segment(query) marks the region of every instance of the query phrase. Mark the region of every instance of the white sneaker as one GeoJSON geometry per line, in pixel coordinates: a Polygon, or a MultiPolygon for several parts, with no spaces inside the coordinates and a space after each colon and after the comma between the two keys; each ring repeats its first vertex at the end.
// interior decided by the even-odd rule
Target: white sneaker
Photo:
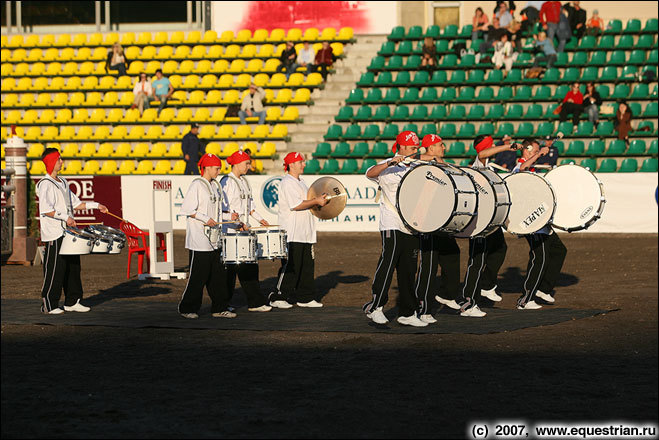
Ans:
{"type": "Polygon", "coordinates": [[[55,308],[48,312],[43,312],[47,314],[51,314],[55,315],[64,313],[64,310],[61,308],[55,308]]]}
{"type": "Polygon", "coordinates": [[[270,306],[274,308],[287,309],[291,308],[294,306],[293,305],[283,300],[275,300],[277,301],[272,301],[270,302],[270,306]]]}
{"type": "Polygon", "coordinates": [[[268,312],[272,310],[272,307],[267,305],[261,305],[263,306],[252,308],[248,308],[248,311],[253,312],[268,312]]]}
{"type": "Polygon", "coordinates": [[[538,309],[542,308],[542,306],[538,304],[534,301],[533,300],[528,302],[523,306],[519,306],[518,304],[517,308],[521,310],[525,310],[538,309]]]}
{"type": "Polygon", "coordinates": [[[378,324],[385,324],[389,321],[388,320],[383,312],[383,307],[379,307],[371,313],[367,313],[366,316],[374,322],[378,324]]]}
{"type": "Polygon", "coordinates": [[[554,303],[555,301],[554,297],[553,297],[550,295],[538,290],[536,293],[536,296],[541,299],[547,302],[548,303],[554,303]]]}
{"type": "Polygon", "coordinates": [[[435,298],[439,303],[445,305],[450,308],[456,310],[460,310],[461,307],[459,306],[455,300],[449,300],[442,298],[438,295],[436,295],[435,298]]]}
{"type": "Polygon", "coordinates": [[[92,309],[91,308],[80,304],[80,300],[79,300],[72,306],[64,306],[64,310],[68,312],[74,311],[77,312],[88,312],[92,309]]]}
{"type": "Polygon", "coordinates": [[[473,317],[482,317],[486,316],[486,313],[481,310],[477,305],[475,305],[470,308],[460,313],[460,316],[473,317]]]}
{"type": "Polygon", "coordinates": [[[490,290],[485,290],[481,289],[481,296],[482,296],[492,301],[496,302],[500,302],[502,299],[502,297],[496,293],[496,287],[490,290]]]}
{"type": "Polygon", "coordinates": [[[424,327],[428,326],[428,323],[421,320],[417,317],[415,312],[413,315],[406,317],[401,316],[397,318],[397,322],[403,325],[405,325],[417,327],[424,327]]]}
{"type": "Polygon", "coordinates": [[[317,308],[323,307],[323,304],[316,301],[317,300],[313,300],[311,301],[306,303],[302,303],[298,302],[296,303],[298,307],[317,308]]]}
{"type": "Polygon", "coordinates": [[[420,320],[429,324],[432,324],[437,322],[437,320],[430,314],[424,314],[419,317],[420,320]]]}
{"type": "Polygon", "coordinates": [[[199,317],[197,313],[181,313],[181,316],[188,319],[196,319],[199,317]]]}
{"type": "Polygon", "coordinates": [[[225,311],[212,313],[212,316],[218,318],[234,318],[238,315],[235,313],[227,310],[225,311]]]}

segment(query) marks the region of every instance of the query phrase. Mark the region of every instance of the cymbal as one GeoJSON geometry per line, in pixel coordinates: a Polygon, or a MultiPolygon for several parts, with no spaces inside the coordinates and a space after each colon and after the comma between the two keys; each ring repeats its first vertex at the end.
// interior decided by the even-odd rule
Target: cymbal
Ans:
{"type": "Polygon", "coordinates": [[[328,202],[324,207],[315,206],[311,209],[311,213],[315,216],[321,219],[332,219],[338,216],[345,208],[347,201],[347,193],[345,188],[341,182],[335,178],[326,176],[318,179],[310,186],[307,196],[310,199],[317,197],[323,194],[323,193],[330,197],[328,202]]]}

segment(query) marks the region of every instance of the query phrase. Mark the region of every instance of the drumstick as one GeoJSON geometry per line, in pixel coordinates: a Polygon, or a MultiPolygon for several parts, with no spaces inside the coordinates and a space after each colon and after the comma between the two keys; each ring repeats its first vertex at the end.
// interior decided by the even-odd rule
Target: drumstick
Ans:
{"type": "Polygon", "coordinates": [[[76,222],[77,225],[87,226],[92,225],[101,225],[104,224],[100,222],[92,223],[80,223],[76,222]]]}
{"type": "Polygon", "coordinates": [[[510,172],[510,170],[506,169],[506,168],[494,163],[490,162],[489,164],[488,162],[488,166],[490,166],[496,169],[507,172],[510,172]]]}
{"type": "Polygon", "coordinates": [[[107,211],[106,214],[110,215],[124,222],[126,222],[126,220],[114,214],[109,211],[107,211]]]}
{"type": "Polygon", "coordinates": [[[338,197],[347,196],[347,193],[342,193],[338,194],[324,197],[327,199],[325,200],[329,200],[338,197]]]}
{"type": "Polygon", "coordinates": [[[258,229],[274,227],[279,227],[279,225],[270,225],[266,226],[260,226],[252,227],[249,229],[258,229]]]}

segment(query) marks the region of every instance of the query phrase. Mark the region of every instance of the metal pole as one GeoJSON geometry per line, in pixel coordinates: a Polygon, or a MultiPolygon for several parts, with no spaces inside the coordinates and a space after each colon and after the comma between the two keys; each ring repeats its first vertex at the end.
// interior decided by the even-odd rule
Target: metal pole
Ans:
{"type": "Polygon", "coordinates": [[[190,29],[192,28],[192,1],[186,1],[187,7],[187,28],[190,29]]]}
{"type": "Polygon", "coordinates": [[[201,1],[195,1],[196,7],[196,27],[197,29],[201,29],[202,25],[202,8],[201,1]]]}
{"type": "Polygon", "coordinates": [[[6,30],[7,34],[11,34],[12,33],[11,10],[11,1],[6,1],[6,30]]]}
{"type": "Polygon", "coordinates": [[[95,16],[96,32],[100,32],[101,30],[101,1],[95,1],[95,16]]]}
{"type": "Polygon", "coordinates": [[[106,31],[109,32],[111,31],[110,12],[110,1],[105,1],[105,23],[106,31]]]}
{"type": "Polygon", "coordinates": [[[23,32],[22,25],[22,2],[17,0],[16,5],[16,24],[18,34],[23,32]]]}

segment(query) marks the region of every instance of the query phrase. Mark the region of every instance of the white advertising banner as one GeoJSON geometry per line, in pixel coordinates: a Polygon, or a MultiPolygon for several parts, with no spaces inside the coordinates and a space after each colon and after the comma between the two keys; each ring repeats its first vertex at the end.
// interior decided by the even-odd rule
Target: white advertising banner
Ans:
{"type": "MultiPolygon", "coordinates": [[[[658,232],[657,187],[658,178],[656,173],[640,173],[618,174],[613,173],[596,175],[603,183],[606,201],[602,217],[586,232],[654,233],[658,232]]],[[[362,175],[340,175],[334,176],[344,184],[348,193],[347,205],[345,209],[336,219],[317,222],[318,231],[377,231],[379,222],[379,209],[375,201],[377,185],[362,175]]],[[[152,200],[153,180],[163,180],[163,176],[122,176],[122,202],[124,218],[143,228],[150,224],[153,211],[152,200]]],[[[271,224],[277,224],[277,214],[278,190],[282,175],[247,176],[252,189],[257,211],[271,224]]],[[[174,229],[185,229],[185,218],[178,213],[188,187],[194,176],[183,176],[173,175],[165,177],[172,180],[172,199],[173,225],[174,229]]],[[[322,176],[318,175],[304,175],[303,180],[309,185],[322,176]]]]}

